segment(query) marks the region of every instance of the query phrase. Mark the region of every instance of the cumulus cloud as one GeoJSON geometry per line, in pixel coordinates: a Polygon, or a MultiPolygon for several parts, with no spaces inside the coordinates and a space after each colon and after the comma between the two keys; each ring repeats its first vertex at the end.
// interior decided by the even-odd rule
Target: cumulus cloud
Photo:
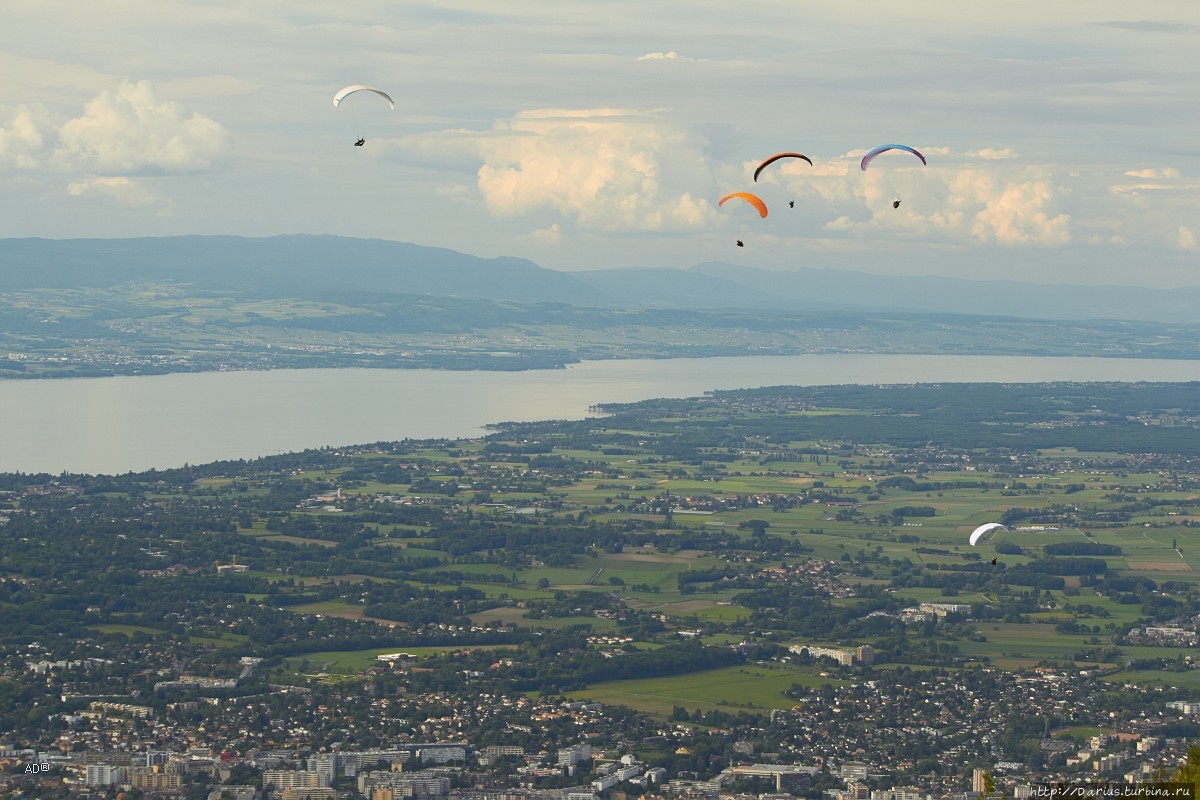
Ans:
{"type": "Polygon", "coordinates": [[[213,170],[230,152],[230,135],[220,123],[197,113],[188,114],[177,102],[158,102],[150,82],[143,81],[136,83],[123,82],[116,90],[105,90],[86,104],[82,115],[65,123],[60,130],[54,160],[60,168],[107,176],[126,176],[197,173],[213,170]]]}
{"type": "Polygon", "coordinates": [[[1150,179],[1170,179],[1180,177],[1180,170],[1173,168],[1166,167],[1164,168],[1150,168],[1125,171],[1124,175],[1131,177],[1150,179]]]}
{"type": "Polygon", "coordinates": [[[455,202],[466,203],[477,202],[477,197],[474,191],[470,187],[457,183],[443,183],[433,187],[433,193],[439,197],[455,202]]]}
{"type": "Polygon", "coordinates": [[[169,215],[171,210],[171,203],[164,204],[153,190],[142,180],[117,176],[83,178],[72,182],[67,187],[68,194],[77,197],[88,195],[98,196],[132,208],[159,206],[164,214],[169,215]]]}
{"type": "Polygon", "coordinates": [[[26,106],[19,106],[7,121],[0,125],[0,165],[6,165],[24,169],[33,169],[41,165],[41,154],[45,146],[46,134],[49,125],[40,111],[26,106]]]}
{"type": "Polygon", "coordinates": [[[810,203],[826,204],[833,219],[822,227],[827,231],[846,235],[863,234],[877,235],[882,229],[902,235],[933,236],[949,241],[972,241],[1008,245],[1060,246],[1072,241],[1072,217],[1061,207],[1065,193],[1057,176],[1048,168],[1022,166],[1012,163],[1017,155],[1007,148],[987,148],[962,153],[930,147],[930,166],[898,164],[859,172],[853,152],[808,171],[800,170],[794,178],[783,174],[787,187],[810,203]],[[893,208],[892,200],[901,200],[900,208],[893,208]]]}
{"type": "Polygon", "coordinates": [[[478,185],[488,209],[497,216],[515,216],[547,208],[574,219],[581,228],[610,231],[688,230],[711,223],[714,206],[704,196],[709,191],[705,157],[699,143],[685,130],[652,114],[608,108],[585,110],[541,110],[518,113],[511,121],[500,124],[496,133],[479,138],[479,148],[485,164],[477,172],[478,185]],[[698,189],[697,180],[706,185],[698,189]]]}
{"type": "Polygon", "coordinates": [[[638,57],[638,60],[673,60],[681,58],[678,53],[674,51],[669,51],[667,52],[656,52],[648,53],[638,57]]]}
{"type": "Polygon", "coordinates": [[[1178,230],[1178,235],[1176,245],[1180,250],[1193,251],[1198,250],[1196,233],[1190,228],[1186,226],[1180,226],[1178,230]]]}
{"type": "Polygon", "coordinates": [[[1148,191],[1156,191],[1167,190],[1177,188],[1171,184],[1163,183],[1137,183],[1135,184],[1117,184],[1110,187],[1112,193],[1118,195],[1131,195],[1136,196],[1148,191]]]}
{"type": "Polygon", "coordinates": [[[1054,185],[1047,180],[1033,180],[999,186],[988,176],[981,181],[974,182],[976,200],[985,206],[974,215],[971,229],[972,235],[981,240],[1010,244],[1062,245],[1070,241],[1069,216],[1062,213],[1055,214],[1053,209],[1056,202],[1054,185]]]}
{"type": "Polygon", "coordinates": [[[1124,171],[1128,182],[1108,184],[1109,197],[1114,199],[1114,212],[1122,222],[1120,227],[1136,236],[1136,243],[1161,246],[1188,251],[1196,249],[1194,232],[1191,226],[1195,219],[1195,209],[1200,200],[1200,183],[1183,175],[1179,169],[1171,167],[1149,167],[1124,171]]]}
{"type": "Polygon", "coordinates": [[[546,246],[557,246],[561,241],[561,231],[559,223],[555,223],[547,227],[535,230],[517,238],[539,245],[546,246]]]}
{"type": "MultiPolygon", "coordinates": [[[[937,156],[947,160],[958,162],[971,161],[986,161],[1015,159],[1019,157],[1018,152],[1011,148],[1007,147],[1002,148],[986,147],[975,150],[965,151],[956,151],[948,147],[939,146],[922,148],[922,153],[928,157],[937,156]]],[[[857,151],[859,156],[864,155],[865,151],[857,151]]]]}
{"type": "Polygon", "coordinates": [[[72,196],[95,192],[120,199],[132,205],[152,205],[152,190],[131,181],[102,181],[97,176],[114,178],[203,172],[217,167],[230,151],[230,134],[218,123],[197,113],[187,114],[177,102],[158,102],[149,82],[123,83],[114,90],[104,90],[86,104],[81,115],[65,122],[53,119],[41,105],[15,107],[6,117],[0,113],[0,165],[25,169],[49,168],[89,176],[72,182],[67,189],[72,196]]]}
{"type": "Polygon", "coordinates": [[[834,176],[839,177],[844,177],[850,174],[850,168],[858,166],[858,160],[854,158],[853,163],[845,159],[839,160],[819,160],[808,170],[802,169],[799,164],[792,164],[790,169],[783,170],[784,174],[791,173],[800,175],[809,174],[822,177],[834,176]]]}
{"type": "Polygon", "coordinates": [[[1074,169],[1058,165],[1025,163],[1021,158],[986,158],[989,148],[959,153],[930,146],[928,167],[889,165],[887,169],[859,172],[854,154],[818,162],[815,168],[764,173],[759,182],[784,186],[809,213],[830,236],[866,240],[890,233],[898,239],[1055,248],[1076,244],[1092,247],[1155,247],[1192,252],[1197,249],[1194,208],[1200,200],[1200,184],[1172,166],[1124,168],[1102,163],[1074,169]],[[899,208],[891,208],[893,199],[903,200],[899,208]]]}

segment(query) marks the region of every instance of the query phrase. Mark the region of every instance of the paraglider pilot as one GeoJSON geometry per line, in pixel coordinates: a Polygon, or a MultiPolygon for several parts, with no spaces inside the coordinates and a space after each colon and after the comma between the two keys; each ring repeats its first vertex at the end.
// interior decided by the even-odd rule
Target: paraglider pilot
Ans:
{"type": "Polygon", "coordinates": [[[365,143],[365,139],[361,138],[359,138],[354,144],[354,146],[359,147],[363,146],[365,143]]]}
{"type": "Polygon", "coordinates": [[[899,199],[895,199],[894,201],[893,199],[892,205],[893,209],[897,209],[900,206],[901,202],[899,199]]]}
{"type": "Polygon", "coordinates": [[[796,201],[793,200],[789,201],[789,208],[794,208],[795,202],[796,201]]]}
{"type": "Polygon", "coordinates": [[[744,247],[744,244],[742,240],[738,239],[737,241],[736,239],[736,246],[739,247],[744,247]]]}

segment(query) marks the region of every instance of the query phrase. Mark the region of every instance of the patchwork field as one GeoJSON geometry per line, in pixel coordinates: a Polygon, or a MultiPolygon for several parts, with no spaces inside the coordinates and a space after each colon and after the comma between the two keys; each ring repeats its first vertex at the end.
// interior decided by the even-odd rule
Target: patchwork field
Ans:
{"type": "Polygon", "coordinates": [[[597,683],[584,690],[568,693],[571,698],[622,705],[659,716],[668,716],[674,707],[679,706],[691,711],[696,709],[732,712],[749,709],[788,709],[797,703],[782,694],[794,684],[809,687],[825,684],[842,685],[840,681],[823,678],[813,672],[780,665],[748,665],[703,671],[677,676],[597,683]]]}
{"type": "Polygon", "coordinates": [[[288,669],[307,674],[318,673],[327,673],[349,675],[358,674],[380,663],[377,656],[394,653],[404,653],[419,659],[427,658],[450,652],[465,650],[488,650],[502,648],[502,646],[485,646],[481,645],[468,648],[444,646],[412,646],[368,649],[347,651],[327,651],[313,652],[285,659],[285,664],[288,669]]]}

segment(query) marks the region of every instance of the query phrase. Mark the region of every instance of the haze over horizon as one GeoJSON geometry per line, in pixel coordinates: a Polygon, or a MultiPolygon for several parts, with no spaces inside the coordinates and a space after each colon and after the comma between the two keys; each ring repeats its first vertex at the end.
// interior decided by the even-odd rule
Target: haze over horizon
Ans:
{"type": "Polygon", "coordinates": [[[892,8],[861,2],[806,8],[778,1],[733,8],[723,4],[521,3],[498,10],[475,0],[402,7],[373,0],[335,7],[314,3],[90,3],[63,10],[18,0],[0,37],[0,236],[49,238],[313,233],[407,241],[490,257],[515,255],[559,271],[634,266],[685,267],[714,259],[774,271],[807,267],[1089,285],[1196,286],[1200,158],[1196,146],[1200,7],[1170,0],[1135,10],[1112,1],[1056,7],[1026,2],[984,7],[923,2],[892,8]],[[888,140],[912,144],[929,157],[927,168],[894,154],[861,173],[856,157],[888,140]],[[357,81],[379,86],[396,100],[395,112],[363,95],[332,109],[335,89],[357,81]],[[764,221],[747,208],[716,207],[723,192],[755,189],[772,209],[764,221]],[[753,165],[780,149],[805,152],[815,164],[782,163],[752,183],[753,165]]]}

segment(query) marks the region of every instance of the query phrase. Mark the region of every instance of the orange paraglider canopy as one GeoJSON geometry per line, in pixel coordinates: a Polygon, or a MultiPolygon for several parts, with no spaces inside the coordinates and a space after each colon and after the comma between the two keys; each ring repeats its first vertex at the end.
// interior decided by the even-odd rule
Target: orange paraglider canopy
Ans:
{"type": "Polygon", "coordinates": [[[720,199],[718,205],[721,206],[728,200],[735,198],[743,200],[755,208],[758,212],[761,218],[765,218],[768,213],[766,205],[760,198],[753,194],[745,192],[735,192],[726,195],[720,199]]]}

